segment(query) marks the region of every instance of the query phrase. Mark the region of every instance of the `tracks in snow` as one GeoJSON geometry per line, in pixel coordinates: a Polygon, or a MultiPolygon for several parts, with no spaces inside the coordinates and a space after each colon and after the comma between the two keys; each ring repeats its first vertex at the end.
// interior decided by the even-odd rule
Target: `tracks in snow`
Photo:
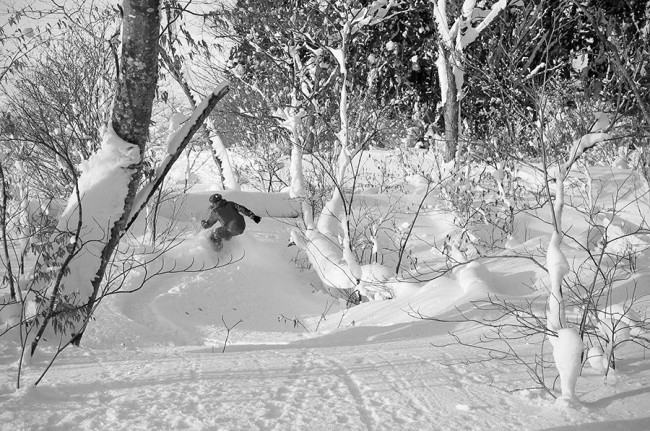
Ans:
{"type": "Polygon", "coordinates": [[[351,355],[349,349],[307,349],[294,352],[276,351],[277,359],[287,360],[279,375],[266,377],[276,380],[274,385],[263,395],[265,411],[256,423],[259,429],[271,430],[292,429],[326,429],[381,430],[394,429],[395,423],[406,429],[428,428],[444,416],[439,407],[443,403],[443,399],[456,391],[453,387],[453,380],[436,381],[434,375],[439,375],[440,369],[433,366],[424,358],[383,353],[366,351],[351,355]],[[421,399],[423,392],[428,395],[421,399]]]}
{"type": "MultiPolygon", "coordinates": [[[[22,397],[6,399],[4,407],[30,418],[29,429],[171,429],[213,430],[217,429],[300,430],[437,430],[534,429],[541,424],[563,425],[575,422],[573,417],[558,415],[557,408],[544,406],[519,394],[506,394],[492,385],[509,378],[496,362],[446,365],[439,363],[440,353],[418,340],[410,341],[350,346],[298,349],[274,349],[211,354],[202,349],[175,348],[109,351],[76,351],[52,369],[45,387],[33,393],[28,416],[22,397]]],[[[577,418],[583,423],[594,414],[588,411],[577,418]]]]}

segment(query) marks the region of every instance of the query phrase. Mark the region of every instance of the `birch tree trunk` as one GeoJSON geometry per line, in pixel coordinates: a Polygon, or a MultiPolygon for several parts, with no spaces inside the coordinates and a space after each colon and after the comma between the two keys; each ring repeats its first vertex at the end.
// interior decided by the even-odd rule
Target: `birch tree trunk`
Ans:
{"type": "MultiPolygon", "coordinates": [[[[122,32],[121,72],[118,83],[111,121],[116,134],[125,141],[138,146],[140,153],[140,162],[134,165],[121,217],[116,221],[111,230],[109,239],[102,251],[100,266],[92,282],[93,292],[88,302],[87,313],[90,315],[108,264],[129,218],[142,172],[142,160],[149,133],[153,102],[157,85],[160,20],[160,0],[124,0],[123,5],[124,14],[122,32]]],[[[79,342],[83,330],[77,337],[76,342],[79,342]]]]}
{"type": "Polygon", "coordinates": [[[477,7],[476,0],[464,0],[460,14],[450,27],[447,15],[447,0],[431,0],[434,8],[434,20],[439,33],[437,66],[440,80],[441,100],[444,106],[445,140],[446,145],[443,157],[446,163],[457,157],[462,148],[458,148],[459,141],[460,107],[464,77],[464,61],[463,50],[469,45],[474,42],[479,35],[508,4],[508,0],[499,0],[493,4],[488,14],[475,26],[472,18],[477,9],[485,13],[483,6],[477,7]]]}
{"type": "MultiPolygon", "coordinates": [[[[73,323],[70,333],[70,343],[78,345],[94,308],[107,268],[129,219],[142,171],[142,163],[145,146],[148,137],[153,101],[157,84],[160,18],[159,0],[123,0],[122,40],[119,73],[111,120],[104,132],[101,148],[85,162],[74,191],[59,221],[58,230],[71,232],[71,241],[66,246],[66,255],[55,281],[47,289],[48,301],[40,306],[39,315],[43,316],[36,335],[31,344],[31,354],[33,354],[51,320],[55,318],[57,304],[67,302],[74,298],[73,306],[80,307],[81,318],[73,323]]],[[[63,338],[67,334],[61,334],[61,343],[67,345],[63,338]]]]}
{"type": "Polygon", "coordinates": [[[452,61],[451,57],[452,53],[450,49],[443,47],[439,50],[444,59],[444,65],[447,78],[446,95],[444,106],[445,145],[445,151],[443,156],[445,162],[450,162],[456,155],[459,137],[459,117],[460,113],[456,81],[454,77],[452,61]]]}

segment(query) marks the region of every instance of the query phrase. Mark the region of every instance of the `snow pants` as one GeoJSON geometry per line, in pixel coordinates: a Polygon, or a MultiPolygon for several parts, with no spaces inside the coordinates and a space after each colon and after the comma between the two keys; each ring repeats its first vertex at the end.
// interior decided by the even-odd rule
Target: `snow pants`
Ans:
{"type": "Polygon", "coordinates": [[[212,242],[213,246],[217,251],[221,249],[223,245],[223,241],[228,241],[234,236],[241,235],[244,231],[245,227],[245,223],[244,218],[240,216],[241,218],[232,219],[223,225],[213,230],[210,238],[212,242]]]}

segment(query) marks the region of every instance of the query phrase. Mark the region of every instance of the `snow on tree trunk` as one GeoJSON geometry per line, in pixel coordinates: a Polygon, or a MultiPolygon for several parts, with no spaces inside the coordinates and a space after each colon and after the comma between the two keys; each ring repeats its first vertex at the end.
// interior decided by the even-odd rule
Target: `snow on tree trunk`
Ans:
{"type": "Polygon", "coordinates": [[[346,263],[350,269],[350,272],[355,279],[359,280],[362,278],[362,274],[361,267],[357,261],[355,256],[351,249],[349,229],[349,225],[348,220],[346,215],[344,214],[341,225],[342,225],[344,232],[343,239],[343,259],[346,263]]]}
{"type": "Polygon", "coordinates": [[[229,92],[228,82],[223,82],[215,88],[211,94],[204,98],[201,102],[195,109],[192,114],[174,134],[168,138],[168,149],[174,149],[174,153],[169,153],[157,168],[155,172],[153,180],[143,187],[138,193],[133,208],[127,228],[134,222],[140,212],[151,198],[155,192],[161,185],[165,177],[173,165],[180,157],[194,134],[201,126],[210,113],[216,105],[229,92]]]}
{"type": "Polygon", "coordinates": [[[566,322],[563,296],[561,286],[563,278],[568,274],[569,270],[568,262],[564,254],[560,249],[561,239],[561,234],[554,232],[552,235],[547,252],[547,268],[549,272],[551,289],[549,295],[548,304],[547,327],[553,331],[558,331],[566,326],[566,322]]]}
{"type": "Polygon", "coordinates": [[[569,271],[569,265],[565,255],[560,248],[562,240],[562,220],[564,200],[564,182],[565,170],[561,167],[558,171],[556,177],[556,196],[553,209],[554,215],[555,226],[547,252],[547,268],[549,272],[551,288],[548,303],[548,312],[547,325],[550,330],[557,331],[566,327],[565,310],[562,289],[562,281],[569,271]]]}
{"type": "Polygon", "coordinates": [[[350,163],[350,151],[348,145],[348,127],[347,104],[348,95],[347,88],[348,83],[347,78],[346,53],[350,28],[350,24],[345,22],[342,32],[342,40],[340,49],[330,49],[337,60],[339,64],[341,79],[341,88],[339,104],[340,129],[337,135],[340,145],[340,149],[333,193],[329,201],[325,204],[318,221],[318,230],[323,234],[332,236],[336,236],[344,231],[347,232],[347,229],[342,229],[341,224],[343,220],[342,215],[344,212],[343,201],[343,182],[345,177],[345,173],[350,163]]]}
{"type": "Polygon", "coordinates": [[[301,146],[294,142],[292,145],[290,167],[290,194],[291,198],[303,198],[307,196],[302,160],[303,152],[301,146]]]}
{"type": "MultiPolygon", "coordinates": [[[[301,204],[303,220],[308,230],[314,228],[312,208],[307,200],[307,189],[302,162],[303,152],[303,148],[300,141],[301,125],[305,115],[305,111],[299,111],[295,108],[289,108],[285,109],[279,109],[277,113],[283,120],[282,125],[289,133],[291,144],[291,151],[289,172],[290,178],[290,182],[289,193],[291,198],[299,200],[301,204]]],[[[292,90],[292,106],[298,106],[299,103],[297,98],[296,89],[292,90]]]]}
{"type": "MultiPolygon", "coordinates": [[[[290,132],[290,139],[292,144],[290,168],[290,196],[293,198],[305,198],[307,195],[306,181],[304,175],[302,160],[303,150],[300,144],[300,123],[304,116],[304,112],[295,112],[294,108],[284,113],[285,115],[284,127],[290,132]]],[[[295,90],[292,95],[292,104],[297,105],[295,90]]]]}
{"type": "MultiPolygon", "coordinates": [[[[328,242],[341,235],[343,247],[340,265],[336,265],[339,271],[344,267],[347,279],[344,283],[354,282],[353,287],[359,284],[361,276],[361,269],[351,249],[348,218],[344,205],[344,187],[345,174],[351,161],[351,152],[349,146],[348,117],[348,91],[347,50],[355,34],[364,27],[377,24],[392,17],[388,13],[395,2],[384,0],[377,0],[358,10],[350,9],[348,3],[342,3],[343,10],[339,10],[342,17],[346,18],[340,31],[341,41],[339,48],[327,47],[338,63],[341,86],[339,105],[340,129],[337,135],[340,147],[336,173],[334,177],[334,188],[330,200],[326,202],[317,222],[317,233],[312,230],[307,232],[313,237],[324,237],[328,242]]],[[[313,246],[313,239],[308,237],[307,247],[313,246]]],[[[331,256],[339,257],[339,253],[334,251],[331,256]]],[[[325,282],[323,276],[320,272],[321,280],[325,282]]],[[[294,168],[299,169],[297,162],[294,168]]]]}
{"type": "Polygon", "coordinates": [[[139,146],[122,140],[109,124],[104,132],[100,150],[79,166],[81,173],[78,183],[80,203],[74,195],[70,198],[58,224],[58,230],[67,231],[76,226],[81,216],[81,230],[76,245],[81,247],[79,253],[70,264],[70,274],[64,281],[66,289],[62,289],[61,294],[65,294],[74,290],[78,291],[83,301],[92,296],[93,289],[89,281],[94,280],[99,272],[103,262],[96,257],[105,255],[106,241],[111,225],[113,229],[125,212],[125,203],[130,194],[129,185],[137,170],[134,166],[141,161],[139,146]]]}
{"type": "Polygon", "coordinates": [[[596,116],[597,122],[589,133],[574,141],[567,162],[560,165],[556,175],[556,196],[553,209],[554,231],[547,252],[547,267],[549,272],[551,288],[548,305],[548,316],[547,325],[550,330],[557,331],[566,327],[565,310],[562,292],[562,281],[569,271],[569,264],[560,247],[562,240],[562,218],[564,202],[564,181],[573,164],[589,149],[602,142],[611,138],[610,134],[602,132],[609,127],[610,119],[604,114],[596,116]]]}
{"type": "Polygon", "coordinates": [[[581,369],[582,363],[581,359],[583,350],[583,343],[577,330],[572,328],[559,329],[557,337],[553,344],[553,355],[556,367],[560,375],[560,381],[562,396],[557,400],[560,402],[571,402],[576,400],[575,389],[578,377],[581,369]]]}
{"type": "Polygon", "coordinates": [[[562,240],[562,214],[564,202],[564,187],[563,180],[565,171],[561,167],[558,171],[556,197],[554,208],[555,229],[552,235],[547,252],[547,268],[549,272],[551,286],[548,301],[547,328],[558,335],[550,335],[549,339],[553,347],[553,353],[555,364],[560,376],[562,395],[560,400],[571,401],[575,400],[575,387],[581,367],[581,357],[583,349],[582,339],[574,328],[567,328],[565,312],[565,305],[562,290],[562,281],[569,271],[569,265],[565,255],[560,248],[562,240]]]}
{"type": "Polygon", "coordinates": [[[307,229],[314,229],[313,213],[312,209],[307,199],[307,194],[306,181],[304,175],[302,160],[303,153],[302,148],[295,140],[292,145],[290,168],[291,185],[290,188],[290,197],[294,199],[299,199],[301,203],[303,218],[303,220],[307,229]]]}
{"type": "Polygon", "coordinates": [[[565,255],[561,250],[562,234],[562,216],[564,201],[563,169],[559,169],[556,178],[556,196],[553,209],[554,230],[547,251],[547,267],[550,279],[550,292],[548,302],[548,306],[547,327],[552,331],[558,331],[566,326],[564,304],[562,290],[562,281],[569,271],[569,265],[565,255]]]}
{"type": "Polygon", "coordinates": [[[209,118],[206,125],[211,132],[210,141],[211,141],[213,154],[219,159],[219,166],[223,180],[224,189],[229,190],[239,191],[241,188],[233,169],[227,150],[214,126],[214,122],[209,118]]]}
{"type": "Polygon", "coordinates": [[[436,61],[440,85],[441,102],[444,111],[445,139],[445,150],[443,156],[444,162],[449,162],[454,158],[458,141],[458,128],[459,114],[456,81],[453,71],[452,60],[452,42],[446,14],[446,0],[438,0],[436,4],[434,0],[434,13],[435,21],[440,37],[438,45],[438,57],[436,61]]]}
{"type": "Polygon", "coordinates": [[[348,228],[341,225],[346,222],[343,197],[343,183],[347,167],[350,165],[351,156],[348,148],[342,145],[340,151],[338,160],[337,173],[335,177],[335,184],[332,196],[322,210],[318,222],[318,231],[326,235],[337,236],[348,228]]]}
{"type": "Polygon", "coordinates": [[[553,348],[553,354],[556,367],[560,375],[562,395],[559,400],[568,401],[575,401],[575,388],[578,376],[580,372],[583,347],[582,340],[575,328],[567,328],[565,306],[562,288],[562,281],[569,272],[569,263],[561,249],[561,245],[563,233],[562,228],[562,221],[564,201],[564,181],[567,171],[567,165],[560,164],[556,177],[556,195],[554,204],[552,209],[553,213],[554,229],[547,251],[547,267],[550,279],[550,291],[548,301],[547,328],[554,333],[548,336],[553,348]]]}
{"type": "Polygon", "coordinates": [[[486,16],[482,7],[476,7],[476,0],[464,0],[460,15],[450,28],[447,18],[446,7],[446,0],[431,0],[434,7],[434,19],[439,35],[437,67],[440,81],[441,101],[444,107],[444,115],[446,148],[443,157],[445,162],[449,162],[456,156],[459,139],[459,126],[461,119],[459,103],[463,96],[464,70],[464,48],[474,42],[479,35],[508,4],[508,0],[500,0],[492,6],[491,10],[486,16]],[[482,18],[476,27],[471,26],[473,22],[478,21],[477,17],[482,18]]]}
{"type": "Polygon", "coordinates": [[[605,132],[610,126],[611,120],[607,114],[599,112],[596,116],[596,121],[590,132],[573,142],[567,161],[559,166],[556,176],[556,196],[553,208],[554,231],[547,252],[547,268],[549,272],[551,286],[548,303],[547,328],[558,335],[549,335],[549,339],[553,346],[554,359],[561,378],[562,394],[561,400],[575,400],[575,386],[581,365],[581,357],[583,350],[582,341],[577,331],[572,328],[567,328],[565,313],[565,307],[562,289],[562,281],[569,272],[569,264],[561,249],[562,235],[562,220],[564,201],[564,180],[577,160],[588,150],[598,144],[611,139],[611,135],[605,132]]]}
{"type": "Polygon", "coordinates": [[[122,39],[119,76],[110,124],[105,127],[100,150],[81,164],[76,193],[72,195],[58,223],[58,229],[70,232],[71,240],[68,246],[68,252],[77,253],[70,261],[66,272],[61,271],[62,278],[48,289],[49,301],[42,301],[39,306],[46,317],[32,344],[32,354],[44,332],[47,319],[52,317],[55,305],[60,302],[71,302],[84,307],[82,319],[74,323],[72,331],[73,342],[78,343],[90,316],[108,265],[128,221],[141,174],[143,153],[148,136],[153,102],[158,78],[158,42],[160,25],[159,0],[124,0],[123,7],[122,39]],[[76,227],[79,236],[75,239],[76,227]]]}
{"type": "MultiPolygon", "coordinates": [[[[160,0],[123,0],[124,18],[122,30],[121,74],[118,83],[114,102],[111,122],[115,137],[107,127],[105,141],[110,147],[112,140],[121,145],[119,138],[130,145],[129,150],[134,153],[137,147],[137,155],[129,153],[131,163],[128,167],[120,164],[126,161],[121,159],[119,164],[114,165],[114,175],[121,180],[127,180],[126,194],[122,203],[115,203],[121,211],[114,222],[112,217],[105,226],[109,226],[113,221],[108,242],[102,250],[99,268],[92,282],[93,291],[88,303],[87,313],[90,314],[110,259],[118,243],[130,216],[141,174],[141,162],[149,133],[149,129],[158,76],[158,60],[160,24],[160,0]]],[[[94,188],[83,196],[96,193],[101,196],[103,190],[94,188]]],[[[126,190],[119,190],[120,195],[126,190]]]]}

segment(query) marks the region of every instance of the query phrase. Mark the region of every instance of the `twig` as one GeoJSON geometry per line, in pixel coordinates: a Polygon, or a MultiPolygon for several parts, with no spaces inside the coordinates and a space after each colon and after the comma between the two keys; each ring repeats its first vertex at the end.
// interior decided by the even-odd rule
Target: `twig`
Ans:
{"type": "Polygon", "coordinates": [[[281,313],[278,317],[279,322],[280,321],[284,320],[284,323],[291,322],[293,323],[293,327],[296,328],[299,324],[306,332],[310,332],[300,321],[296,315],[292,318],[288,318],[282,314],[281,313]]]}
{"type": "Polygon", "coordinates": [[[230,326],[229,327],[225,320],[223,315],[221,320],[226,328],[227,332],[222,351],[222,353],[225,353],[226,348],[229,337],[231,330],[235,328],[238,324],[242,323],[243,321],[242,319],[238,320],[234,325],[230,326]]]}

